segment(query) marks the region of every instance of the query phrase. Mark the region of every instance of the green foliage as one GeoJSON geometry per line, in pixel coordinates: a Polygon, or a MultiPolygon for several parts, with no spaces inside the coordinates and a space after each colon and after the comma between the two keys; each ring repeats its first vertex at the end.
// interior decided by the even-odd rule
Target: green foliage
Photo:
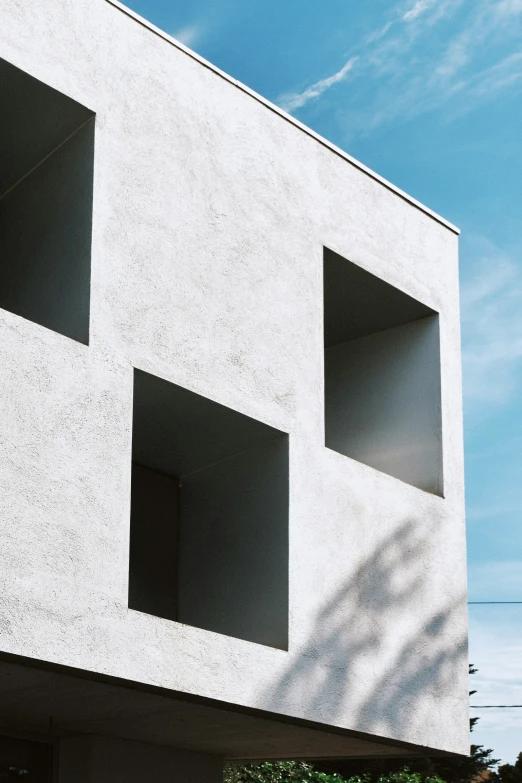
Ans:
{"type": "Polygon", "coordinates": [[[519,753],[518,757],[514,765],[508,764],[500,765],[497,770],[498,771],[492,773],[489,779],[492,783],[522,783],[522,753],[519,753]]]}
{"type": "MultiPolygon", "coordinates": [[[[290,762],[260,763],[251,763],[239,765],[228,765],[225,771],[224,783],[365,783],[370,783],[371,775],[356,775],[346,778],[336,773],[327,773],[316,770],[311,764],[304,762],[288,761],[290,762]]],[[[442,779],[436,775],[426,777],[417,772],[411,772],[407,766],[399,771],[378,776],[376,783],[445,783],[442,779]]]]}
{"type": "MultiPolygon", "coordinates": [[[[460,780],[467,781],[472,779],[491,769],[500,760],[491,758],[492,749],[487,749],[482,745],[471,744],[470,749],[470,755],[463,760],[460,767],[457,767],[457,771],[460,772],[460,780]]],[[[470,720],[470,733],[472,732],[479,718],[473,716],[470,720]]],[[[469,674],[475,674],[478,670],[471,664],[469,664],[469,674]]],[[[468,694],[471,696],[477,692],[471,689],[468,694]]]]}
{"type": "MultiPolygon", "coordinates": [[[[413,772],[407,767],[405,767],[401,770],[394,773],[382,775],[377,779],[377,783],[446,783],[443,779],[436,774],[435,775],[425,776],[418,772],[413,772]]],[[[355,779],[352,778],[349,780],[353,781],[355,779]]]]}
{"type": "Polygon", "coordinates": [[[250,763],[239,765],[227,765],[224,777],[224,783],[343,783],[344,779],[336,774],[329,774],[317,771],[309,763],[297,761],[290,761],[286,762],[276,762],[250,763]]]}

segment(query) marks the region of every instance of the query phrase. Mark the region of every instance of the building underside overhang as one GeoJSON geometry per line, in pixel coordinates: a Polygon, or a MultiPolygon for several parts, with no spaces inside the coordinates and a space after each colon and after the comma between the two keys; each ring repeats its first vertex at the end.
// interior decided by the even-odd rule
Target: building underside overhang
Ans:
{"type": "Polygon", "coordinates": [[[0,733],[52,742],[60,738],[86,734],[104,735],[215,755],[231,760],[271,759],[384,758],[409,758],[446,755],[436,750],[395,741],[385,738],[243,707],[132,682],[9,655],[1,654],[0,659],[0,733]]]}

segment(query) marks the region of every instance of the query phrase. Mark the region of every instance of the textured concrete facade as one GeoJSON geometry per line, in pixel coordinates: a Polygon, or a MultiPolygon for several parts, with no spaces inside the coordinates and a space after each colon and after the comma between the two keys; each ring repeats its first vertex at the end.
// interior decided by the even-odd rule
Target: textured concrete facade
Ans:
{"type": "MultiPolygon", "coordinates": [[[[108,0],[0,0],[0,58],[85,108],[75,127],[94,128],[90,281],[63,329],[32,318],[38,291],[24,312],[0,302],[0,581],[0,649],[7,665],[63,667],[64,673],[77,672],[188,696],[244,714],[252,709],[289,727],[311,723],[347,742],[336,749],[315,747],[310,755],[370,755],[402,746],[454,753],[468,751],[465,565],[457,236],[453,228],[108,0]],[[287,439],[287,512],[288,550],[284,585],[251,609],[250,624],[278,622],[283,605],[285,629],[259,644],[247,625],[235,635],[216,632],[215,612],[198,626],[128,608],[134,370],[149,374],[239,414],[233,455],[258,446],[245,418],[287,439]],[[396,437],[392,426],[377,458],[359,432],[360,455],[325,445],[325,360],[323,279],[325,248],[414,301],[437,321],[437,334],[411,353],[403,335],[395,370],[389,370],[386,357],[395,357],[393,330],[412,329],[389,319],[349,351],[355,375],[363,341],[378,342],[374,361],[365,362],[364,381],[398,399],[413,366],[415,392],[388,409],[413,424],[398,459],[389,450],[396,437]],[[428,479],[406,450],[428,438],[428,479]],[[89,317],[88,334],[75,321],[76,306],[89,317]],[[423,372],[419,357],[430,350],[429,371],[423,372]],[[429,407],[416,435],[416,414],[429,407]]],[[[279,746],[266,744],[252,728],[249,751],[228,737],[221,749],[200,748],[197,740],[157,734],[159,743],[233,757],[286,755],[279,746]]],[[[34,714],[26,707],[0,713],[1,727],[41,731],[47,709],[34,714]]],[[[272,512],[259,504],[273,481],[251,487],[247,496],[269,526],[272,512]]],[[[44,224],[53,207],[42,183],[34,211],[44,224]]],[[[43,244],[24,245],[24,268],[30,276],[43,244]]],[[[9,192],[0,199],[0,225],[11,226],[9,192]]],[[[380,397],[370,395],[357,420],[381,410],[380,397]]],[[[7,236],[5,256],[13,270],[19,241],[7,236]]],[[[199,520],[209,511],[195,482],[198,499],[190,508],[199,520]]],[[[67,287],[56,294],[59,314],[70,304],[67,287]]],[[[371,298],[376,324],[387,305],[371,298]]],[[[187,618],[199,612],[187,587],[187,618]]],[[[233,541],[216,569],[229,567],[233,541]]],[[[223,505],[239,527],[229,496],[223,505]]],[[[29,214],[19,230],[31,235],[29,214]]],[[[88,174],[89,155],[81,153],[81,165],[88,174]]],[[[11,270],[7,277],[15,289],[19,278],[11,270]]],[[[152,740],[133,729],[134,741],[152,740]]],[[[7,166],[13,150],[0,149],[7,166]]],[[[351,389],[360,404],[366,392],[351,389]]],[[[37,132],[40,121],[36,115],[29,124],[37,132]]],[[[234,616],[227,627],[244,627],[234,616]]],[[[131,736],[113,726],[108,733],[131,736]]],[[[221,545],[209,537],[206,549],[221,545]]]]}

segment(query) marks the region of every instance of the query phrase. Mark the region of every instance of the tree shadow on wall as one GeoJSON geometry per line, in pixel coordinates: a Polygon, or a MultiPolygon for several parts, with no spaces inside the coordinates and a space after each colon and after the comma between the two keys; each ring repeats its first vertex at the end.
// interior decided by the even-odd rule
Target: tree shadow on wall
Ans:
{"type": "MultiPolygon", "coordinates": [[[[443,603],[435,600],[433,575],[425,567],[430,544],[430,532],[424,524],[407,519],[377,545],[372,554],[357,566],[345,583],[317,612],[307,639],[285,673],[267,694],[271,707],[288,714],[302,715],[324,723],[340,723],[356,730],[397,738],[433,736],[436,746],[441,720],[434,719],[436,701],[460,685],[467,671],[467,638],[461,627],[466,605],[465,595],[450,597],[443,603]]],[[[458,710],[461,693],[455,693],[458,710]]],[[[447,714],[448,704],[445,700],[444,709],[447,714]]]]}

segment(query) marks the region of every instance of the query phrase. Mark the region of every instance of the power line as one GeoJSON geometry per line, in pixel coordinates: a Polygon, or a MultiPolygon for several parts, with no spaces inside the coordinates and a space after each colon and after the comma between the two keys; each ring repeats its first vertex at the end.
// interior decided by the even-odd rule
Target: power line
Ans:
{"type": "Polygon", "coordinates": [[[522,601],[468,601],[468,604],[475,604],[473,605],[480,604],[484,605],[497,604],[521,604],[522,606],[522,601]]]}
{"type": "Polygon", "coordinates": [[[470,708],[474,709],[493,708],[522,708],[522,704],[516,705],[470,705],[470,708]]]}

